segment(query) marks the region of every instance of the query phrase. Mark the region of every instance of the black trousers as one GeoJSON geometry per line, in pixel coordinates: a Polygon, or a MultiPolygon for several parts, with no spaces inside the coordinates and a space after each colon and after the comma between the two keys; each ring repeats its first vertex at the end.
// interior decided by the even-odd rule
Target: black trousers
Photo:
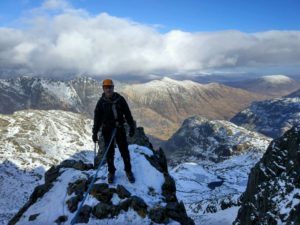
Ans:
{"type": "MultiPolygon", "coordinates": [[[[116,142],[119,148],[119,150],[123,159],[124,165],[124,170],[127,172],[131,172],[131,167],[130,156],[128,148],[128,144],[125,129],[124,127],[118,127],[116,132],[115,139],[116,142]]],[[[114,159],[115,149],[114,140],[113,140],[107,153],[106,160],[107,160],[108,170],[109,172],[113,173],[117,170],[116,169],[114,165],[114,159]]],[[[112,133],[114,128],[105,126],[102,129],[102,133],[104,140],[106,149],[111,139],[112,133]]]]}

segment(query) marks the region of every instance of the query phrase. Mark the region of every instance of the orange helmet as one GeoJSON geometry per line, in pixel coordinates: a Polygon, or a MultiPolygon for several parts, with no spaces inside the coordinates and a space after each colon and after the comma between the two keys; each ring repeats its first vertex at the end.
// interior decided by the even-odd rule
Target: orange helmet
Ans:
{"type": "Polygon", "coordinates": [[[105,79],[104,81],[103,79],[102,86],[114,86],[114,84],[112,80],[110,79],[105,79]]]}

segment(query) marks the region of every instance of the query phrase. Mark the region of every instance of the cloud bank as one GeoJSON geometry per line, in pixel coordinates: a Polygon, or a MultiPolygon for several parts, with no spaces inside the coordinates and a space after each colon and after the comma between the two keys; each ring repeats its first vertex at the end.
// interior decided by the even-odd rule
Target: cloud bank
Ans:
{"type": "Polygon", "coordinates": [[[101,13],[97,15],[91,15],[85,10],[73,8],[67,1],[49,0],[44,2],[40,8],[34,9],[22,19],[27,25],[22,28],[16,28],[0,27],[0,71],[19,71],[43,74],[59,73],[64,74],[91,74],[101,76],[105,75],[116,76],[122,74],[133,74],[143,76],[149,74],[191,74],[227,70],[254,70],[275,67],[287,68],[300,66],[300,31],[270,31],[255,33],[245,33],[233,30],[214,32],[200,32],[194,33],[177,30],[172,30],[166,33],[161,33],[155,27],[135,22],[128,19],[115,17],[106,13],[101,13]]]}

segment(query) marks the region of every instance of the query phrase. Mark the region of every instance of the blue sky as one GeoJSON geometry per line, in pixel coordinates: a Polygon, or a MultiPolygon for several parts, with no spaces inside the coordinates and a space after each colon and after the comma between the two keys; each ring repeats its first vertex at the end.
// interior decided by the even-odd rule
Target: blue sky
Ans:
{"type": "Polygon", "coordinates": [[[67,74],[91,74],[97,76],[114,76],[127,75],[157,77],[164,76],[210,74],[288,74],[300,75],[300,0],[247,1],[227,0],[222,1],[212,0],[208,1],[196,0],[174,1],[156,0],[134,0],[130,1],[114,0],[20,0],[10,1],[0,1],[0,73],[67,74]]]}
{"type": "MultiPolygon", "coordinates": [[[[162,32],[166,32],[170,30],[177,29],[190,32],[205,31],[232,30],[230,29],[239,30],[245,32],[254,32],[270,30],[300,30],[300,0],[274,0],[270,1],[254,0],[249,1],[235,0],[212,0],[208,1],[196,0],[132,0],[128,1],[122,0],[71,0],[70,3],[76,8],[82,8],[94,15],[104,12],[117,17],[128,18],[134,21],[145,24],[162,26],[158,29],[162,32]]],[[[16,20],[22,16],[25,12],[42,4],[42,0],[4,0],[0,2],[0,26],[14,26],[16,20]]]]}

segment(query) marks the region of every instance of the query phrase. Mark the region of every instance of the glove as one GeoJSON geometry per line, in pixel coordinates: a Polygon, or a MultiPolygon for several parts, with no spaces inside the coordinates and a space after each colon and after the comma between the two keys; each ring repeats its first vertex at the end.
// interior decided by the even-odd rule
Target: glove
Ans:
{"type": "Polygon", "coordinates": [[[135,128],[134,127],[130,127],[129,133],[129,137],[133,137],[135,133],[135,128]]]}
{"type": "Polygon", "coordinates": [[[95,143],[99,140],[98,139],[97,133],[93,133],[92,138],[94,143],[95,143]]]}

